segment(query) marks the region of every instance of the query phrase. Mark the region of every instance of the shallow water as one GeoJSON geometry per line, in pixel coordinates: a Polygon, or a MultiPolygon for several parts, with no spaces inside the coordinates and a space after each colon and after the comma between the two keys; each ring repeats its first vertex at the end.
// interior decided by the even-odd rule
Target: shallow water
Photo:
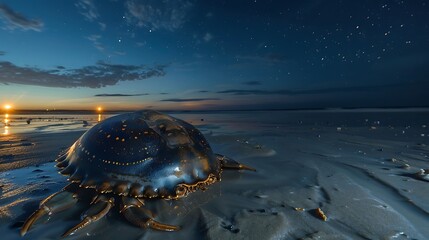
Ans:
{"type": "MultiPolygon", "coordinates": [[[[104,239],[108,238],[135,239],[425,239],[429,234],[429,182],[417,177],[414,173],[429,167],[429,113],[424,111],[363,112],[355,111],[263,111],[257,112],[189,113],[172,114],[197,126],[204,134],[214,150],[255,168],[257,172],[244,172],[224,171],[221,182],[211,186],[208,191],[195,193],[177,201],[150,201],[147,206],[157,213],[156,220],[181,226],[183,230],[173,233],[167,233],[133,227],[124,221],[120,215],[113,211],[104,219],[77,233],[72,239],[104,239]],[[315,212],[319,208],[327,215],[327,222],[320,219],[315,212]]],[[[36,122],[37,116],[33,116],[33,121],[28,125],[24,117],[14,119],[9,127],[9,132],[0,136],[0,229],[3,239],[19,239],[19,228],[27,216],[36,209],[40,200],[57,191],[67,184],[66,179],[57,173],[52,160],[83,133],[97,122],[97,116],[81,115],[55,116],[36,122]],[[87,121],[88,125],[84,126],[83,121],[87,121]]],[[[58,239],[61,234],[79,221],[80,215],[89,205],[81,201],[75,208],[42,220],[34,226],[24,239],[58,239]]]]}

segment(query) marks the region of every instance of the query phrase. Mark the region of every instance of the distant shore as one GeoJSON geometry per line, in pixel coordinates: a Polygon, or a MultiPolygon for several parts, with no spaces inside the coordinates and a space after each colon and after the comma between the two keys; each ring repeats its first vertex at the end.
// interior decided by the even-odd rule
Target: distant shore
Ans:
{"type": "MultiPolygon", "coordinates": [[[[277,111],[327,111],[338,112],[342,111],[361,112],[403,112],[407,111],[412,112],[429,112],[429,106],[425,107],[356,107],[334,108],[292,108],[270,109],[226,109],[192,110],[162,110],[152,109],[155,110],[160,111],[168,113],[202,113],[245,112],[254,112],[277,111]]],[[[29,115],[34,114],[47,115],[56,114],[54,115],[81,114],[88,115],[92,114],[96,114],[100,113],[94,110],[69,110],[65,109],[51,110],[39,110],[19,109],[15,109],[10,112],[16,115],[29,115]]],[[[139,109],[133,110],[104,110],[102,113],[105,114],[117,114],[129,112],[138,111],[139,109]]],[[[150,110],[149,108],[144,110],[150,110]]]]}

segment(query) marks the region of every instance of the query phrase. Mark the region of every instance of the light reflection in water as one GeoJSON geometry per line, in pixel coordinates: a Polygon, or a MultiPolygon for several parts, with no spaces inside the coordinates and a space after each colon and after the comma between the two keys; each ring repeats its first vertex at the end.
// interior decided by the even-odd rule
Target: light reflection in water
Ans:
{"type": "Polygon", "coordinates": [[[102,114],[103,108],[100,106],[96,108],[96,110],[98,114],[98,122],[101,122],[102,118],[102,114]]]}
{"type": "Polygon", "coordinates": [[[4,130],[3,135],[7,135],[9,134],[10,126],[10,116],[7,112],[4,116],[4,130]]]}

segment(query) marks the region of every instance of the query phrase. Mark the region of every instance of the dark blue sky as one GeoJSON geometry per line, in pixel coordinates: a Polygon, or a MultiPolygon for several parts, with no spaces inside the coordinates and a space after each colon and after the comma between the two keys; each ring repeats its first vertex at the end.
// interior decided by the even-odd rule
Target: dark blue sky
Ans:
{"type": "Polygon", "coordinates": [[[23,0],[0,1],[0,102],[13,104],[15,108],[42,109],[91,109],[99,105],[109,109],[132,109],[145,108],[168,109],[249,109],[343,107],[429,106],[429,5],[427,1],[342,1],[338,0],[282,1],[254,0],[250,1],[132,0],[27,1],[23,0]]]}

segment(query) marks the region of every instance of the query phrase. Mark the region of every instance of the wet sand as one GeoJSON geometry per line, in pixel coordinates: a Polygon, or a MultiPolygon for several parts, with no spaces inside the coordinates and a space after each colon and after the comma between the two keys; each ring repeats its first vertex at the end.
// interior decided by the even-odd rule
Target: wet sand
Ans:
{"type": "MultiPolygon", "coordinates": [[[[257,172],[244,172],[224,171],[221,182],[211,186],[207,191],[194,193],[183,199],[172,201],[161,200],[148,202],[148,207],[157,213],[157,220],[183,227],[179,232],[167,233],[133,227],[113,211],[106,218],[74,235],[70,239],[268,239],[429,239],[429,181],[425,172],[420,169],[429,169],[429,113],[425,111],[301,111],[279,111],[275,112],[242,112],[236,113],[172,114],[197,126],[204,134],[214,150],[255,168],[257,172]],[[321,217],[320,210],[326,215],[326,221],[321,217]]],[[[53,121],[35,121],[28,125],[22,120],[12,121],[8,135],[0,135],[0,225],[1,239],[20,239],[19,229],[25,219],[38,207],[39,201],[60,189],[67,184],[66,178],[58,174],[52,162],[59,153],[73,143],[89,126],[83,126],[81,119],[53,121]]],[[[64,231],[79,222],[81,213],[89,206],[82,202],[72,209],[44,219],[37,223],[23,239],[58,239],[64,231]]],[[[85,119],[92,125],[96,123],[96,119],[85,119]]]]}

